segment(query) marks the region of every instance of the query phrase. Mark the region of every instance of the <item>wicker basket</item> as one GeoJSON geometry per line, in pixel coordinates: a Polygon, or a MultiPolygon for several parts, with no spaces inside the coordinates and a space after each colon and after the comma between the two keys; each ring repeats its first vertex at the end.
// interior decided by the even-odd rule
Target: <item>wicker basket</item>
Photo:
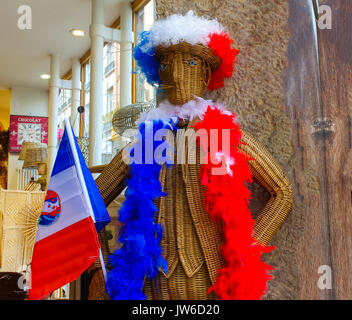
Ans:
{"type": "Polygon", "coordinates": [[[47,189],[47,184],[46,177],[44,176],[40,177],[39,177],[36,182],[40,184],[41,186],[41,190],[44,191],[47,189]]]}
{"type": "Polygon", "coordinates": [[[41,184],[34,181],[31,181],[27,183],[24,188],[24,191],[40,191],[41,189],[41,184]]]}
{"type": "Polygon", "coordinates": [[[125,107],[121,108],[114,113],[112,121],[112,125],[114,130],[117,134],[122,135],[125,130],[136,127],[135,123],[139,116],[142,112],[146,112],[155,107],[155,102],[147,102],[145,103],[138,103],[129,105],[125,107]]]}
{"type": "Polygon", "coordinates": [[[28,168],[37,167],[37,162],[45,162],[47,157],[47,149],[46,145],[41,143],[37,143],[35,147],[27,148],[24,161],[23,168],[28,168]]]}
{"type": "Polygon", "coordinates": [[[78,145],[79,145],[81,151],[84,158],[86,162],[87,163],[88,163],[89,155],[89,138],[87,137],[76,137],[78,145]]]}
{"type": "Polygon", "coordinates": [[[19,155],[18,159],[21,160],[25,160],[26,151],[31,148],[35,148],[38,144],[37,142],[23,142],[19,155]]]}
{"type": "Polygon", "coordinates": [[[46,175],[47,173],[47,163],[45,162],[36,162],[36,163],[38,167],[38,174],[41,175],[46,175]]]}
{"type": "Polygon", "coordinates": [[[0,228],[0,245],[2,245],[2,252],[0,246],[0,272],[22,272],[23,268],[31,262],[32,257],[32,253],[37,227],[37,223],[45,197],[45,192],[31,191],[0,190],[0,221],[2,228],[0,228]]]}

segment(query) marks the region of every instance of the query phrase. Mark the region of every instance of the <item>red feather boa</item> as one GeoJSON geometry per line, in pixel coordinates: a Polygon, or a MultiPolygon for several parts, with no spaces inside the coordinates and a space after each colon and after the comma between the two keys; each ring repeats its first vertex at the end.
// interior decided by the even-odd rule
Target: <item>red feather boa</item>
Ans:
{"type": "Polygon", "coordinates": [[[213,291],[222,299],[245,300],[260,299],[266,291],[268,280],[273,277],[267,272],[273,268],[261,260],[261,253],[271,251],[274,247],[266,247],[256,242],[252,235],[254,222],[248,207],[250,192],[246,186],[246,182],[251,182],[252,178],[248,163],[249,158],[238,150],[241,137],[241,132],[238,125],[234,122],[235,116],[222,113],[218,108],[209,106],[204,116],[204,120],[193,125],[197,130],[202,129],[210,138],[210,129],[218,129],[218,147],[213,147],[209,144],[213,142],[208,137],[208,144],[204,143],[204,139],[200,139],[200,146],[207,152],[208,162],[201,165],[201,175],[202,183],[206,186],[205,199],[207,211],[213,219],[221,219],[223,223],[223,228],[225,241],[222,247],[222,254],[226,262],[224,267],[220,269],[217,281],[208,291],[213,291]],[[217,164],[211,163],[217,151],[221,151],[234,159],[230,167],[232,174],[218,175],[212,174],[214,168],[219,168],[221,163],[217,164]],[[222,129],[229,129],[230,135],[231,147],[229,151],[222,150],[222,139],[221,135],[222,129]]]}
{"type": "Polygon", "coordinates": [[[216,33],[209,36],[210,40],[208,46],[214,51],[215,55],[219,57],[221,61],[219,68],[212,72],[208,88],[210,90],[218,89],[224,86],[224,78],[231,77],[234,69],[234,66],[237,60],[237,55],[241,51],[230,47],[233,41],[227,33],[216,33]]]}

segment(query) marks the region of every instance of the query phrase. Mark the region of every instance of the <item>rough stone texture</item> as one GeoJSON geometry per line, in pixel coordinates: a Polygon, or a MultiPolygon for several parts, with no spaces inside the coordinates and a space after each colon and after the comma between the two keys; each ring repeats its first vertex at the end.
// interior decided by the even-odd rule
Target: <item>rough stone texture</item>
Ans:
{"type": "MultiPolygon", "coordinates": [[[[215,101],[222,101],[233,111],[237,114],[244,130],[252,134],[266,146],[282,166],[287,175],[291,177],[293,167],[297,161],[294,157],[294,151],[290,140],[291,130],[290,120],[284,110],[285,98],[283,79],[283,74],[287,65],[287,59],[286,52],[289,39],[288,24],[289,9],[287,0],[199,0],[195,1],[183,0],[156,0],[157,17],[162,18],[171,14],[178,13],[184,14],[189,10],[193,10],[196,14],[218,19],[228,30],[235,42],[235,47],[241,50],[234,76],[226,81],[225,87],[207,95],[215,101]]],[[[265,299],[298,299],[298,290],[299,278],[297,263],[295,240],[302,231],[303,225],[302,215],[299,207],[300,199],[294,199],[293,209],[287,220],[273,239],[272,244],[278,248],[266,256],[265,260],[276,268],[274,275],[275,279],[270,281],[268,293],[265,299]]],[[[252,186],[254,197],[261,197],[262,201],[267,201],[265,191],[258,190],[258,186],[252,186]]],[[[310,182],[312,190],[316,190],[317,186],[315,182],[310,179],[311,172],[307,172],[307,178],[310,182]]],[[[251,208],[263,206],[257,202],[251,204],[251,208]]]]}

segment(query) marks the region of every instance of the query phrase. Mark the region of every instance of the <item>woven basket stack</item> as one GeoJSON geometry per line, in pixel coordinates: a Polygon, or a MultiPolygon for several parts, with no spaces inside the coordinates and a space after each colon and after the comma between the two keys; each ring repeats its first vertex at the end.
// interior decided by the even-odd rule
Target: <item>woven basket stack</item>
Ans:
{"type": "Polygon", "coordinates": [[[22,147],[20,151],[18,159],[21,160],[25,160],[25,156],[28,149],[35,147],[38,143],[34,142],[23,142],[22,147]]]}
{"type": "Polygon", "coordinates": [[[24,159],[23,169],[24,168],[29,168],[38,167],[38,163],[44,163],[46,162],[47,152],[47,147],[45,144],[41,143],[35,143],[25,148],[26,149],[24,159]]]}

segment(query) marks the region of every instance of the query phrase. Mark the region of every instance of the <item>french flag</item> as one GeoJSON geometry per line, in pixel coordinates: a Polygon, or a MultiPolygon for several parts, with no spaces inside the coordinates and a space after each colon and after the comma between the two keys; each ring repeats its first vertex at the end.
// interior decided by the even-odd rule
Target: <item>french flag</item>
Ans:
{"type": "MultiPolygon", "coordinates": [[[[64,132],[52,172],[41,215],[39,219],[31,266],[31,278],[29,292],[29,300],[35,300],[42,299],[55,290],[76,279],[99,257],[103,262],[97,232],[111,221],[101,195],[85,162],[68,120],[66,118],[64,132]]],[[[102,262],[103,271],[105,268],[102,262]]]]}

